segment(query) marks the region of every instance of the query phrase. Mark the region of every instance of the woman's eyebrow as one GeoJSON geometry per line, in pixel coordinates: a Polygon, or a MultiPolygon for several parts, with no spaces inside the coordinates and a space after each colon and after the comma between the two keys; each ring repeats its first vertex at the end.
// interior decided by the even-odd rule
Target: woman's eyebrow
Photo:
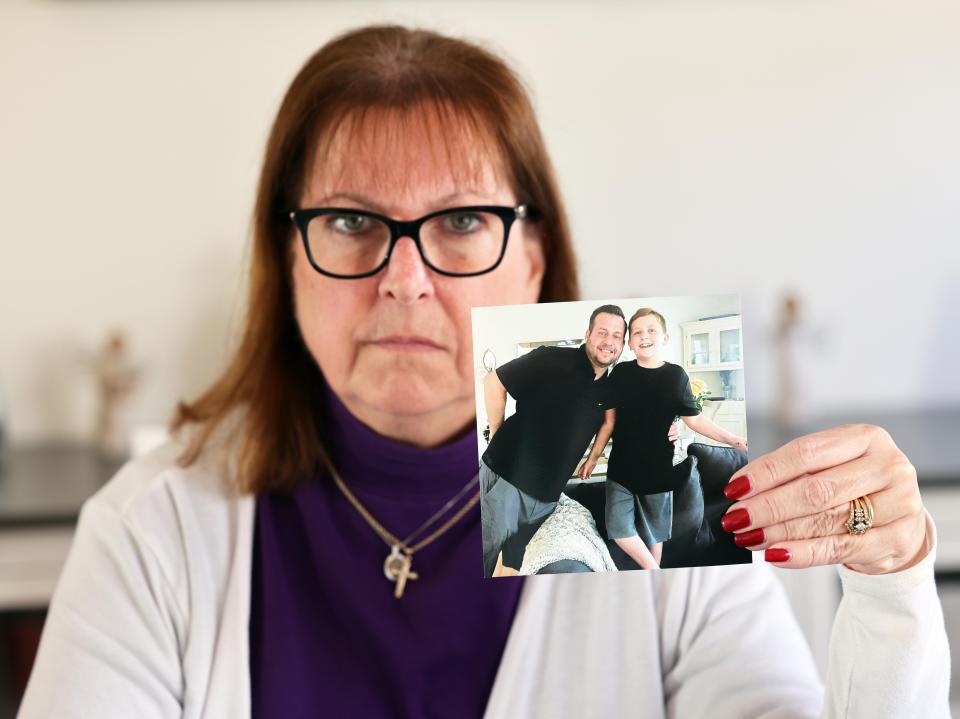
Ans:
{"type": "Polygon", "coordinates": [[[485,194],[478,189],[470,187],[472,188],[464,188],[447,194],[437,199],[437,204],[444,204],[459,200],[465,197],[483,197],[485,194]]]}
{"type": "MultiPolygon", "coordinates": [[[[315,201],[311,201],[311,205],[316,207],[337,206],[345,201],[366,209],[385,215],[389,215],[389,209],[367,196],[359,193],[339,191],[323,197],[315,201]]],[[[464,188],[446,194],[435,199],[431,204],[431,211],[445,209],[455,202],[459,203],[468,197],[485,197],[479,189],[473,188],[464,188]]]]}
{"type": "Polygon", "coordinates": [[[386,215],[385,208],[375,201],[368,197],[361,194],[341,192],[338,192],[319,199],[312,203],[316,207],[335,206],[341,204],[345,201],[386,215]]]}

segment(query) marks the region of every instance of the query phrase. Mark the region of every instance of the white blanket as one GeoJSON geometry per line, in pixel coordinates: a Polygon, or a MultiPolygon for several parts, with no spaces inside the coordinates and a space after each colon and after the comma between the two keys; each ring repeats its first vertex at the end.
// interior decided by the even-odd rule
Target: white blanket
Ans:
{"type": "Polygon", "coordinates": [[[533,575],[547,565],[560,560],[575,560],[584,563],[593,571],[618,571],[590,512],[584,506],[562,493],[557,507],[531,539],[527,546],[520,571],[521,575],[533,575]]]}

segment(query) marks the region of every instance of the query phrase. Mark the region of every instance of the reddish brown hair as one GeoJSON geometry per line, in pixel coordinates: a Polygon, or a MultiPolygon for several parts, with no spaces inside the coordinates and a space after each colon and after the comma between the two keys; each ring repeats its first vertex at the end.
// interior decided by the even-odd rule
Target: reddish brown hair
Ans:
{"type": "Polygon", "coordinates": [[[269,136],[255,204],[247,310],[241,340],[224,374],[194,403],[180,403],[171,428],[176,432],[191,424],[194,430],[180,462],[186,466],[197,460],[215,430],[230,415],[241,410],[243,418],[239,437],[239,489],[245,492],[288,491],[313,474],[324,451],[323,382],[319,369],[302,342],[293,308],[289,256],[294,233],[286,211],[298,206],[317,143],[328,143],[340,127],[368,110],[409,111],[427,105],[453,115],[493,142],[499,155],[499,168],[520,202],[535,207],[546,263],[539,301],[563,301],[577,299],[578,285],[568,226],[553,171],[529,98],[518,78],[498,56],[471,43],[432,32],[395,26],[373,26],[351,31],[329,42],[307,61],[286,92],[269,136]]]}

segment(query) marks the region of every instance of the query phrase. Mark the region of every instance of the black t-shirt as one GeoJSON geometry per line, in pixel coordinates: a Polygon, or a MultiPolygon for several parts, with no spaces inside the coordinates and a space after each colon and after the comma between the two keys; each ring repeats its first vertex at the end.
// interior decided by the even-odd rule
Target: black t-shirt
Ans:
{"type": "Polygon", "coordinates": [[[610,404],[616,408],[616,422],[613,434],[613,443],[607,469],[607,477],[638,494],[651,494],[669,490],[672,477],[674,447],[667,435],[671,424],[676,416],[694,416],[699,414],[686,372],[680,366],[667,362],[655,369],[642,367],[633,360],[616,365],[610,375],[610,404]]]}
{"type": "Polygon", "coordinates": [[[484,462],[495,472],[517,488],[544,502],[556,502],[603,420],[608,404],[607,387],[609,380],[605,372],[598,380],[583,346],[576,348],[540,347],[497,368],[497,375],[508,392],[516,401],[516,412],[505,420],[483,455],[484,462]]]}

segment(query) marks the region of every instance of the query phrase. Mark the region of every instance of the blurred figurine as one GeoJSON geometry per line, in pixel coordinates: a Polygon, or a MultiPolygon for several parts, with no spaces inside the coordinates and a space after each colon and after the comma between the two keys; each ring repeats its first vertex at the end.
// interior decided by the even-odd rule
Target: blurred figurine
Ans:
{"type": "Polygon", "coordinates": [[[776,328],[777,370],[777,420],[787,429],[796,425],[798,417],[796,377],[794,347],[799,326],[799,300],[796,295],[789,293],[784,296],[780,307],[776,328]]]}
{"type": "Polygon", "coordinates": [[[2,385],[0,385],[0,459],[2,459],[3,453],[5,447],[6,433],[5,435],[6,423],[6,407],[4,401],[4,397],[2,385]]]}
{"type": "Polygon", "coordinates": [[[139,369],[133,365],[128,356],[127,340],[124,333],[116,331],[109,335],[95,362],[95,373],[99,397],[99,402],[96,429],[96,444],[103,455],[108,458],[117,459],[125,457],[128,452],[128,438],[120,420],[121,406],[134,390],[140,375],[139,369]]]}

